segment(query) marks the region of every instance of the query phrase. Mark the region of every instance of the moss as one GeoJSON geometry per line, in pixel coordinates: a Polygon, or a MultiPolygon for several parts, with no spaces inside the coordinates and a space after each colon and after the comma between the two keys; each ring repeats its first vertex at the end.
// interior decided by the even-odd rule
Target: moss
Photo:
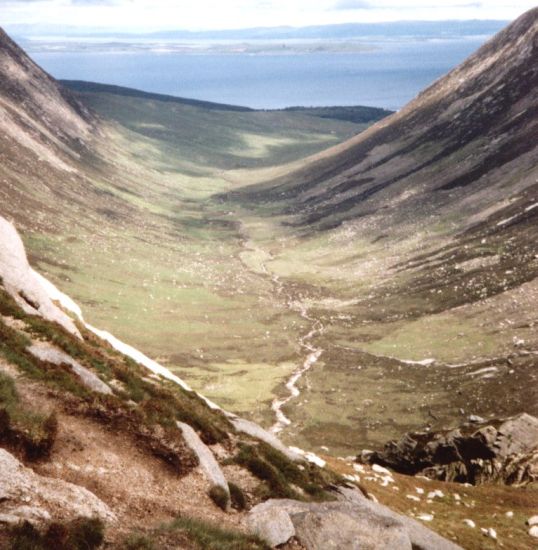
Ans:
{"type": "Polygon", "coordinates": [[[208,493],[212,501],[220,508],[225,511],[228,509],[230,498],[226,490],[222,487],[218,485],[213,485],[208,493]]]}
{"type": "Polygon", "coordinates": [[[247,506],[247,499],[243,491],[239,486],[234,483],[229,483],[229,488],[232,506],[234,509],[241,511],[245,510],[247,506]]]}

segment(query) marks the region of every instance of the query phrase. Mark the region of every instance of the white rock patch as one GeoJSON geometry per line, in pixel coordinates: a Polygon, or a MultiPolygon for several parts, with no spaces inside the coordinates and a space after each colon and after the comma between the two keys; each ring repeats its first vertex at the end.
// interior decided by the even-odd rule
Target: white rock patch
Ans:
{"type": "Polygon", "coordinates": [[[40,279],[30,267],[22,241],[14,226],[0,215],[0,275],[6,290],[26,313],[33,315],[39,315],[50,321],[58,323],[67,331],[80,338],[82,338],[72,319],[53,303],[40,279]]]}

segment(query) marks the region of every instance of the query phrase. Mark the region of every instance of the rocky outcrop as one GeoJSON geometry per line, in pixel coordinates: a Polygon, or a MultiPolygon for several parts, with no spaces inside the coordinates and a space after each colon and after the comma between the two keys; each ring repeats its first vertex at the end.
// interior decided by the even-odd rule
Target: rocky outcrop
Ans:
{"type": "Polygon", "coordinates": [[[253,508],[245,521],[248,531],[257,535],[273,547],[283,544],[294,536],[306,550],[357,549],[385,550],[389,548],[424,550],[459,550],[459,546],[443,538],[412,519],[399,515],[382,505],[366,499],[357,489],[344,489],[335,492],[336,501],[321,503],[308,503],[285,499],[270,500],[253,508]]]}
{"type": "Polygon", "coordinates": [[[15,227],[0,215],[0,277],[6,290],[26,313],[41,316],[48,320],[59,324],[70,333],[80,338],[80,334],[72,319],[52,302],[41,282],[29,265],[23,243],[15,227]]]}
{"type": "Polygon", "coordinates": [[[43,361],[58,365],[66,365],[70,367],[73,372],[77,375],[84,386],[93,391],[103,394],[109,395],[113,393],[110,387],[105,383],[96,375],[88,369],[84,367],[77,361],[67,354],[48,343],[44,342],[37,342],[28,347],[28,351],[34,356],[43,361]]]}
{"type": "Polygon", "coordinates": [[[504,420],[469,422],[456,429],[438,432],[415,432],[406,434],[398,441],[390,441],[382,451],[361,456],[366,462],[387,466],[400,473],[415,475],[420,473],[434,479],[478,484],[493,481],[500,481],[513,485],[521,485],[538,480],[538,419],[527,414],[523,414],[504,420]]]}
{"type": "Polygon", "coordinates": [[[232,414],[228,414],[229,419],[236,430],[261,440],[282,453],[288,458],[293,461],[298,461],[303,460],[303,457],[286,446],[275,436],[254,422],[238,417],[232,414]]]}
{"type": "Polygon", "coordinates": [[[229,498],[230,494],[228,484],[224,475],[216,459],[212,452],[202,441],[198,435],[190,425],[181,422],[177,422],[178,427],[181,431],[184,439],[187,445],[195,454],[199,460],[199,464],[205,475],[212,485],[220,487],[225,491],[229,498]]]}
{"type": "Polygon", "coordinates": [[[58,479],[43,477],[26,467],[4,449],[0,449],[0,524],[15,524],[24,520],[34,523],[41,523],[56,519],[63,520],[81,517],[97,517],[107,522],[112,522],[117,519],[108,506],[96,496],[85,488],[58,479]]]}

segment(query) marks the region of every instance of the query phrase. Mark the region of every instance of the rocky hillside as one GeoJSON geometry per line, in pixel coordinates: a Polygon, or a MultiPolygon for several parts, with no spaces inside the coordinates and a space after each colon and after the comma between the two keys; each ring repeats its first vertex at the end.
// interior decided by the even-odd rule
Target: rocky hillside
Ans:
{"type": "Polygon", "coordinates": [[[536,173],[538,118],[538,67],[537,60],[538,36],[538,8],[528,12],[492,39],[461,65],[427,89],[395,115],[385,119],[357,137],[305,163],[303,168],[263,185],[240,191],[258,200],[283,202],[287,211],[300,213],[295,224],[332,227],[346,220],[365,218],[375,227],[382,223],[392,229],[416,221],[428,223],[441,216],[458,215],[460,230],[489,216],[516,211],[501,201],[522,194],[518,205],[521,217],[528,217],[521,210],[536,198],[536,173]]]}
{"type": "MultiPolygon", "coordinates": [[[[97,122],[96,117],[67,90],[61,86],[38,66],[0,28],[0,94],[2,139],[27,148],[39,157],[42,162],[49,162],[57,166],[67,169],[61,157],[65,156],[77,158],[87,148],[89,139],[96,129],[97,122]]],[[[5,155],[7,143],[3,142],[2,150],[5,155]]]]}
{"type": "Polygon", "coordinates": [[[3,469],[0,478],[0,540],[9,548],[98,548],[105,539],[109,547],[136,548],[261,548],[270,547],[324,549],[331,540],[347,547],[358,542],[380,549],[392,544],[429,549],[459,548],[413,520],[401,516],[367,498],[352,479],[347,481],[314,455],[285,447],[276,437],[255,424],[227,412],[190,389],[182,380],[130,347],[84,323],[76,305],[30,268],[19,236],[12,225],[0,217],[0,463],[3,469]]]}
{"type": "MultiPolygon", "coordinates": [[[[74,97],[40,69],[3,33],[0,47],[0,269],[0,545],[9,548],[164,548],[234,550],[276,547],[290,549],[362,548],[449,549],[532,548],[536,504],[534,439],[515,450],[534,453],[523,460],[525,487],[469,486],[391,473],[380,462],[401,471],[461,480],[465,461],[439,462],[418,444],[407,455],[366,453],[372,465],[337,456],[335,449],[360,449],[359,444],[426,425],[421,435],[461,414],[536,413],[537,197],[533,109],[536,105],[536,9],[509,27],[468,61],[397,114],[345,144],[318,156],[290,176],[234,194],[240,203],[222,202],[223,192],[254,177],[251,167],[283,172],[273,165],[337,141],[356,127],[295,113],[205,112],[198,106],[99,91],[74,97]],[[186,384],[177,372],[185,372],[195,383],[207,376],[218,400],[244,412],[232,414],[186,384]],[[275,413],[287,445],[247,416],[259,413],[269,427],[275,413]],[[78,305],[39,273],[46,270],[61,288],[73,290],[95,325],[86,322],[78,305]],[[139,351],[140,346],[177,368],[174,372],[139,351]],[[29,259],[17,230],[6,218],[15,220],[30,252],[29,259]],[[424,325],[419,321],[449,311],[450,315],[424,325]],[[420,356],[414,360],[399,355],[402,347],[420,356]],[[332,457],[301,451],[300,447],[333,453],[332,457]],[[462,350],[463,362],[452,360],[453,349],[462,350]],[[422,359],[431,344],[433,359],[422,359]]],[[[419,439],[456,456],[467,443],[458,432],[444,430],[419,439]]],[[[486,421],[469,434],[472,448],[486,436],[495,447],[507,427],[486,421]]],[[[499,464],[473,455],[488,476],[499,464]]]]}

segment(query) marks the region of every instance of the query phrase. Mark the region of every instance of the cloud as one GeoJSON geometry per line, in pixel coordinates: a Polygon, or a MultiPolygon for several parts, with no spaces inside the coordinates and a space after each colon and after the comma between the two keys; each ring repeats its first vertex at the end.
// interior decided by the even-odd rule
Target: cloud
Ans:
{"type": "Polygon", "coordinates": [[[375,6],[372,5],[372,3],[366,0],[338,0],[333,7],[334,10],[348,10],[371,9],[375,9],[375,6]]]}
{"type": "Polygon", "coordinates": [[[479,8],[483,7],[483,2],[479,1],[474,1],[466,2],[456,1],[452,3],[442,3],[442,7],[439,3],[432,3],[417,1],[410,1],[403,3],[394,1],[382,2],[377,1],[374,3],[367,0],[338,0],[329,10],[398,10],[402,12],[423,9],[434,9],[440,7],[447,9],[466,9],[479,8]]]}
{"type": "MultiPolygon", "coordinates": [[[[68,0],[68,4],[75,6],[98,6],[115,5],[126,4],[131,2],[134,0],[68,0]]],[[[6,0],[2,3],[5,5],[12,5],[12,6],[31,3],[36,3],[51,4],[51,0],[6,0]]]]}

